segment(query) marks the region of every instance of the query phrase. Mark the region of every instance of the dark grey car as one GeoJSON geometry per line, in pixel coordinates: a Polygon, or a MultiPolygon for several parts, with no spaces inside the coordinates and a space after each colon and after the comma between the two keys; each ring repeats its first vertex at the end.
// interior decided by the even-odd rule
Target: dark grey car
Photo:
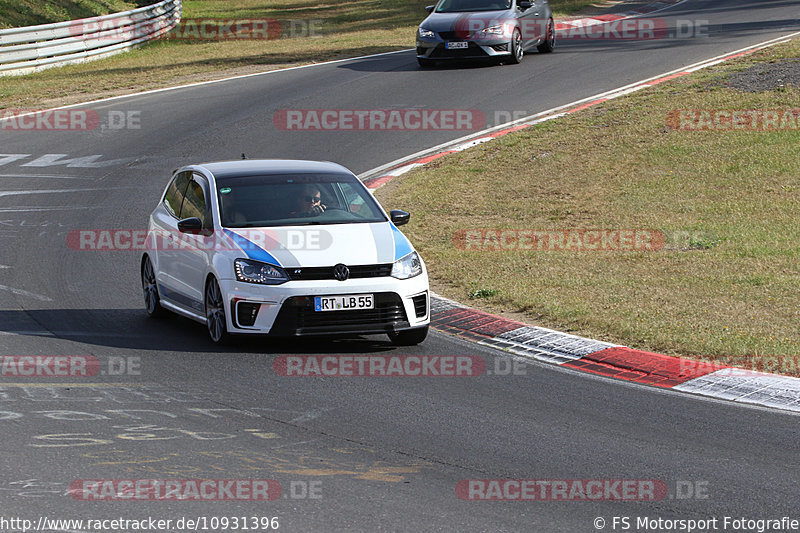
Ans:
{"type": "Polygon", "coordinates": [[[555,44],[555,34],[551,8],[547,0],[440,0],[436,5],[427,7],[429,15],[420,25],[417,32],[416,46],[417,58],[420,66],[428,66],[439,60],[468,59],[494,59],[509,63],[519,63],[522,59],[524,52],[536,46],[539,52],[545,53],[553,51],[555,44]]]}

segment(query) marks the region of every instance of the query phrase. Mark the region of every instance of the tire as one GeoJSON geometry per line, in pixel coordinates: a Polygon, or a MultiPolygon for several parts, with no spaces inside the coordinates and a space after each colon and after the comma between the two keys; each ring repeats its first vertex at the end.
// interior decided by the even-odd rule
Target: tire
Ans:
{"type": "Polygon", "coordinates": [[[216,344],[225,344],[230,340],[230,336],[227,330],[227,325],[223,297],[216,278],[210,277],[206,284],[205,295],[205,303],[206,323],[210,339],[216,344]]]}
{"type": "Polygon", "coordinates": [[[554,50],[556,37],[554,27],[554,22],[552,18],[548,20],[545,39],[541,44],[540,43],[537,47],[538,52],[543,53],[550,53],[554,50]]]}
{"type": "Polygon", "coordinates": [[[141,267],[141,279],[146,312],[149,317],[156,318],[164,316],[165,310],[160,303],[160,297],[158,291],[157,283],[153,266],[149,256],[145,255],[142,260],[141,267]]]}
{"type": "Polygon", "coordinates": [[[508,61],[509,64],[518,64],[522,61],[524,54],[524,50],[522,44],[521,34],[519,30],[515,29],[511,39],[510,46],[511,55],[508,61]]]}
{"type": "Polygon", "coordinates": [[[421,68],[429,68],[433,66],[434,66],[435,62],[433,60],[425,58],[417,58],[418,63],[421,68]]]}
{"type": "Polygon", "coordinates": [[[409,346],[416,345],[424,341],[428,333],[429,326],[424,326],[424,327],[388,333],[388,335],[393,344],[397,346],[409,346]]]}

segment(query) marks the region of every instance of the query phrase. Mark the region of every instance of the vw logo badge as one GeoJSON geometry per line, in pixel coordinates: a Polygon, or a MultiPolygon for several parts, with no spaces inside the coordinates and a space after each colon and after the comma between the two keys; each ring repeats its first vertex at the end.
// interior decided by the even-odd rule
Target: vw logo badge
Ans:
{"type": "Polygon", "coordinates": [[[347,266],[342,263],[335,265],[333,272],[336,280],[343,281],[347,280],[349,278],[350,272],[347,266]]]}

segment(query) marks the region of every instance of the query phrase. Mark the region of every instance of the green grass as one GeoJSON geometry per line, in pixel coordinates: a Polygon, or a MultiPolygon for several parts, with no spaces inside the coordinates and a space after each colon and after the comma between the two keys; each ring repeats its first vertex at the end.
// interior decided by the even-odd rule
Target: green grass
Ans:
{"type": "MultiPolygon", "coordinates": [[[[291,0],[186,0],[183,5],[183,21],[201,19],[274,19],[289,29],[293,20],[298,31],[292,34],[286,30],[279,39],[223,41],[161,40],[110,58],[77,65],[55,68],[22,77],[0,77],[0,109],[51,107],[144,90],[329,60],[413,48],[416,26],[427,16],[424,7],[434,0],[332,0],[323,3],[291,0]],[[313,20],[315,35],[309,39],[303,31],[313,20]]],[[[38,9],[43,17],[50,13],[52,19],[27,18],[24,24],[54,21],[95,14],[79,10],[91,5],[99,12],[99,4],[117,5],[119,9],[130,9],[136,3],[117,0],[85,0],[81,2],[35,2],[31,0],[0,0],[0,23],[15,25],[10,14],[38,9]]],[[[551,0],[552,8],[562,15],[590,4],[582,0],[551,0]]]]}
{"type": "Polygon", "coordinates": [[[745,94],[722,86],[728,72],[761,61],[800,57],[800,40],[679,79],[445,157],[401,176],[376,193],[383,204],[412,212],[412,223],[403,228],[426,259],[437,292],[491,311],[507,313],[533,323],[643,349],[720,361],[747,356],[797,356],[800,352],[800,248],[798,216],[800,212],[800,132],[793,130],[774,132],[683,131],[668,127],[667,116],[674,109],[797,109],[799,88],[745,94]],[[654,229],[663,232],[666,244],[659,251],[475,251],[453,245],[454,233],[478,228],[499,228],[541,230],[594,229],[654,229]]]}

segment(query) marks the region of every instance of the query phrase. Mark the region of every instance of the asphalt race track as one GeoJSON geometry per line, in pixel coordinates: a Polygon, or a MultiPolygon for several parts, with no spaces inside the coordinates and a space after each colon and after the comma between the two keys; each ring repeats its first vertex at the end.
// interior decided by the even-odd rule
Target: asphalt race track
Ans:
{"type": "MultiPolygon", "coordinates": [[[[202,326],[184,319],[148,320],[143,312],[136,251],[91,251],[68,245],[68,232],[85,229],[143,230],[173,168],[188,163],[250,156],[336,160],[358,173],[466,134],[470,131],[285,131],[272,122],[277,111],[304,109],[383,109],[475,110],[486,119],[476,130],[496,124],[496,118],[533,114],[715,56],[800,30],[800,6],[796,1],[690,0],[652,16],[674,26],[701,28],[694,37],[671,35],[662,39],[561,41],[552,55],[529,54],[519,66],[459,66],[420,71],[412,51],[327,64],[78,106],[97,114],[101,126],[87,131],[0,131],[0,355],[91,356],[98,364],[96,376],[64,378],[3,375],[0,379],[0,519],[171,519],[174,532],[178,518],[205,519],[206,531],[222,531],[221,517],[279,517],[280,531],[493,531],[582,532],[624,530],[626,516],[632,531],[679,531],[675,528],[638,528],[636,520],[718,519],[711,531],[748,531],[722,519],[799,519],[796,494],[800,476],[798,417],[783,412],[746,407],[602,379],[532,362],[513,362],[506,353],[433,332],[418,348],[394,348],[385,336],[329,341],[245,340],[230,348],[212,347],[202,326]],[[488,371],[477,377],[373,378],[279,376],[272,366],[277,357],[297,354],[479,356],[488,371]],[[131,480],[264,479],[277,481],[283,489],[274,501],[225,498],[220,501],[146,500],[121,492],[114,501],[85,501],[67,490],[84,480],[131,480]],[[590,480],[649,480],[664,491],[653,501],[613,501],[616,488],[591,501],[466,501],[460,488],[474,479],[590,480]]],[[[101,531],[99,527],[71,526],[58,531],[101,531]]],[[[22,531],[22,526],[0,524],[0,531],[22,531]]]]}

